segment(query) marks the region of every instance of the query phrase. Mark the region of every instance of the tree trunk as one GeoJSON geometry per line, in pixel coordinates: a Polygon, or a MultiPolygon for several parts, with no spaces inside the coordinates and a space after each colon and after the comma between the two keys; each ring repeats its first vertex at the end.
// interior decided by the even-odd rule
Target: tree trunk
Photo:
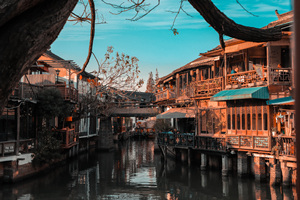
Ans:
{"type": "Polygon", "coordinates": [[[223,13],[213,4],[211,0],[188,0],[189,2],[202,16],[220,35],[220,41],[222,46],[224,49],[224,43],[222,45],[223,39],[223,35],[226,35],[235,38],[247,41],[258,42],[263,42],[280,40],[282,37],[282,33],[280,28],[276,27],[266,29],[262,29],[244,26],[236,23],[230,19],[223,13]]]}
{"type": "Polygon", "coordinates": [[[78,0],[5,0],[1,3],[0,12],[0,114],[10,95],[24,73],[27,67],[31,66],[37,59],[43,53],[49,48],[51,44],[57,37],[67,20],[71,12],[74,8],[78,0]]]}

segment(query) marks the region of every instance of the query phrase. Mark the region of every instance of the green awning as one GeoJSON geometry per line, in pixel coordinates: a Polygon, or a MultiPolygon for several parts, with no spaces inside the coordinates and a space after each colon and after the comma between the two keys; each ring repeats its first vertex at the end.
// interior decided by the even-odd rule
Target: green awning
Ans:
{"type": "Polygon", "coordinates": [[[295,100],[290,96],[289,97],[277,98],[278,99],[269,100],[267,101],[267,105],[290,105],[294,104],[295,100]]]}
{"type": "Polygon", "coordinates": [[[231,90],[224,90],[218,93],[211,97],[210,101],[224,101],[228,100],[245,99],[269,99],[269,95],[268,88],[266,87],[256,87],[252,88],[247,88],[231,90]]]}

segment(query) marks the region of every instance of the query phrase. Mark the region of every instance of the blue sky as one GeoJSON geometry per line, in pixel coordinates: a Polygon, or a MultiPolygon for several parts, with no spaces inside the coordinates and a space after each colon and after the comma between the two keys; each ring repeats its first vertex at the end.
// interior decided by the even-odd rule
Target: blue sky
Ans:
{"type": "MultiPolygon", "coordinates": [[[[139,65],[141,72],[141,76],[146,83],[151,70],[154,74],[157,67],[160,77],[164,76],[176,69],[197,58],[199,54],[207,51],[219,45],[218,35],[203,19],[188,2],[184,2],[184,9],[191,17],[183,13],[179,15],[175,23],[175,28],[178,29],[179,34],[175,36],[170,29],[174,20],[175,14],[167,11],[177,11],[180,4],[180,0],[161,0],[161,4],[149,14],[143,18],[137,21],[130,21],[125,19],[131,18],[136,13],[130,12],[123,13],[119,15],[112,15],[110,12],[116,13],[116,10],[104,4],[99,0],[95,0],[98,13],[103,15],[107,24],[97,24],[93,51],[99,60],[103,58],[108,46],[113,46],[115,51],[122,52],[131,56],[136,56],[139,60],[139,65]]],[[[280,14],[292,10],[291,0],[238,0],[247,10],[260,17],[255,17],[249,14],[240,7],[235,0],[213,0],[216,6],[229,17],[238,23],[249,26],[258,27],[262,27],[277,19],[275,12],[276,8],[280,14]]],[[[78,24],[74,25],[74,22],[67,22],[64,28],[57,39],[51,46],[51,51],[61,57],[67,60],[74,60],[80,67],[84,63],[87,55],[89,42],[89,24],[78,24]]],[[[92,58],[86,70],[89,72],[97,69],[96,61],[92,58]]],[[[126,0],[105,0],[109,2],[126,2],[126,0]]],[[[80,13],[81,7],[77,6],[74,13],[80,13]]],[[[155,0],[146,0],[149,2],[158,2],[155,0]]]]}

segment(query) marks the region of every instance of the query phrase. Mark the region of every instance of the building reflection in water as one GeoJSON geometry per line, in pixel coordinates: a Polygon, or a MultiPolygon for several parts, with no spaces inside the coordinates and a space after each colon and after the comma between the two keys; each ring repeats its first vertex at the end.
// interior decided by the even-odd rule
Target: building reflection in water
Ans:
{"type": "Polygon", "coordinates": [[[241,199],[245,200],[249,199],[294,199],[296,191],[289,188],[270,187],[268,183],[260,183],[248,178],[244,179],[238,178],[234,175],[230,175],[227,177],[222,177],[220,170],[213,171],[209,170],[201,172],[200,167],[190,167],[186,164],[182,164],[169,160],[165,162],[161,159],[160,154],[154,154],[154,141],[128,141],[127,143],[119,144],[113,152],[94,153],[83,155],[64,166],[38,178],[29,180],[13,185],[4,185],[0,187],[0,199],[10,200],[15,199],[79,199],[89,200],[100,199],[164,199],[175,200],[196,199],[241,199]]]}
{"type": "Polygon", "coordinates": [[[227,176],[226,177],[222,177],[222,186],[223,196],[228,197],[229,195],[229,180],[227,176]]]}

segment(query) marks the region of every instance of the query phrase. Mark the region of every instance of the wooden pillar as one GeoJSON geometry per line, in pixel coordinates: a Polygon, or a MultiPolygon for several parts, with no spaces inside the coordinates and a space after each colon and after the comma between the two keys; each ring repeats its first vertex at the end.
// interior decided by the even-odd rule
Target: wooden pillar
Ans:
{"type": "Polygon", "coordinates": [[[176,74],[176,94],[177,98],[179,95],[180,85],[179,86],[180,79],[179,81],[180,77],[179,74],[176,74]]]}
{"type": "Polygon", "coordinates": [[[290,171],[289,167],[286,166],[286,162],[281,162],[281,166],[282,178],[282,184],[285,188],[286,187],[291,185],[291,169],[290,171]]]}
{"type": "Polygon", "coordinates": [[[228,176],[229,166],[229,161],[228,163],[229,159],[228,156],[224,155],[222,155],[222,176],[228,176]]]}
{"type": "Polygon", "coordinates": [[[266,175],[265,170],[266,170],[265,165],[265,160],[264,158],[255,156],[254,159],[254,171],[255,179],[258,181],[264,181],[266,179],[266,175]]]}
{"type": "Polygon", "coordinates": [[[20,133],[20,106],[18,106],[17,109],[17,130],[16,143],[15,152],[17,156],[19,153],[20,133]]]}
{"type": "Polygon", "coordinates": [[[249,71],[249,63],[248,54],[248,50],[245,50],[244,53],[245,60],[244,58],[245,66],[245,71],[249,71]]]}
{"type": "Polygon", "coordinates": [[[256,135],[258,135],[258,112],[257,105],[255,106],[256,118],[256,135]]]}
{"type": "Polygon", "coordinates": [[[246,154],[244,153],[240,153],[240,151],[237,155],[237,166],[238,176],[243,177],[247,175],[248,171],[248,159],[246,154]]]}
{"type": "Polygon", "coordinates": [[[225,88],[227,84],[227,54],[224,54],[224,70],[225,84],[225,88]]]}
{"type": "Polygon", "coordinates": [[[206,170],[207,168],[207,155],[205,153],[201,153],[201,170],[206,170]]]}
{"type": "Polygon", "coordinates": [[[272,186],[276,185],[280,185],[281,181],[281,173],[280,164],[278,163],[276,163],[276,159],[274,158],[275,159],[271,159],[269,160],[270,166],[270,170],[269,175],[270,173],[270,185],[272,186]]]}
{"type": "Polygon", "coordinates": [[[267,57],[267,85],[270,85],[270,66],[271,68],[270,63],[271,63],[270,60],[271,56],[270,55],[271,51],[270,46],[270,42],[268,42],[267,44],[266,51],[267,56],[266,54],[267,57]]]}
{"type": "Polygon", "coordinates": [[[199,69],[196,69],[196,81],[199,81],[200,79],[199,74],[200,76],[200,72],[199,69]]]}
{"type": "Polygon", "coordinates": [[[191,164],[191,149],[189,147],[188,152],[188,165],[190,168],[191,164]]]}

